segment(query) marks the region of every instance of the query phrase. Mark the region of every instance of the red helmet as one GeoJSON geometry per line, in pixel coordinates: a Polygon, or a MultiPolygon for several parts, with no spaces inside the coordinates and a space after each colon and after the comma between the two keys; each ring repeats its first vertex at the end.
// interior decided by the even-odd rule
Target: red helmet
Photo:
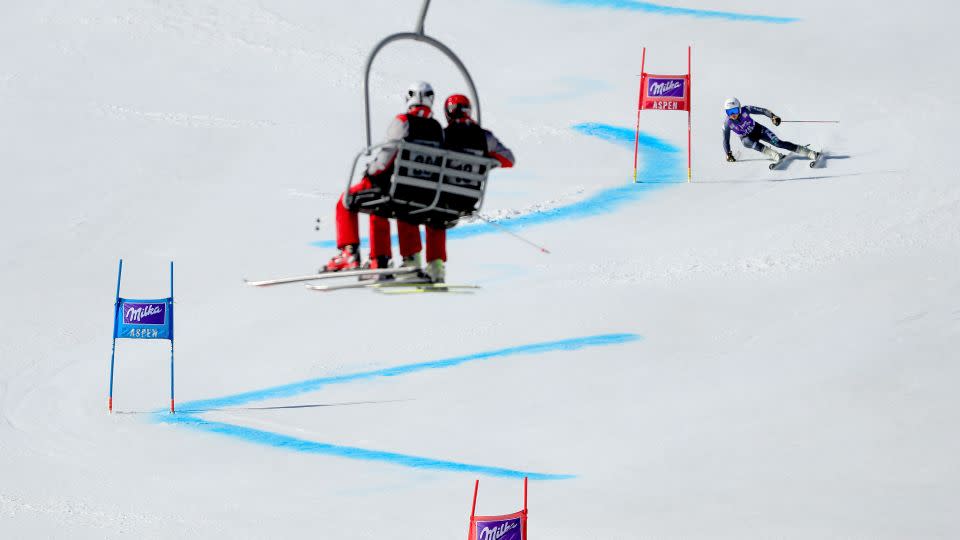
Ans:
{"type": "Polygon", "coordinates": [[[460,118],[470,118],[471,114],[471,105],[470,101],[465,95],[459,94],[454,94],[447,98],[444,105],[444,111],[448,122],[460,118]]]}

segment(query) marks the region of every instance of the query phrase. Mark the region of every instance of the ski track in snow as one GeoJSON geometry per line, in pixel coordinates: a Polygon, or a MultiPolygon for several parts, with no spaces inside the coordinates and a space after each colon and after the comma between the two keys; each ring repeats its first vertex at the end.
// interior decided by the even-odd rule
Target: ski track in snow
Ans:
{"type": "MultiPolygon", "coordinates": [[[[498,210],[488,213],[493,216],[510,215],[507,219],[497,220],[497,225],[511,230],[573,219],[581,219],[606,214],[618,210],[627,203],[639,200],[647,193],[665,186],[679,184],[683,175],[682,164],[678,155],[679,149],[663,139],[642,132],[639,139],[640,167],[638,174],[641,183],[629,183],[601,190],[586,198],[572,203],[553,207],[554,200],[531,205],[522,210],[498,210]]],[[[572,127],[576,132],[604,140],[632,150],[635,140],[635,130],[599,123],[582,123],[572,127]]],[[[499,227],[486,223],[476,223],[451,229],[447,233],[448,239],[464,239],[498,232],[499,227]]],[[[336,249],[336,240],[323,240],[310,243],[314,247],[336,249]]],[[[397,237],[393,234],[392,243],[397,244],[397,237]]],[[[362,237],[361,242],[366,243],[367,239],[362,237]]]]}
{"type": "Polygon", "coordinates": [[[635,342],[643,338],[637,334],[623,333],[591,336],[517,346],[433,361],[403,365],[371,371],[318,378],[217,398],[187,402],[180,405],[180,412],[171,416],[164,410],[154,411],[154,419],[158,422],[185,426],[201,431],[229,436],[249,442],[300,452],[395,464],[412,468],[457,472],[467,472],[496,477],[519,478],[527,477],[533,480],[558,480],[574,478],[569,474],[550,474],[458,462],[306,440],[274,432],[233,424],[206,420],[196,416],[202,413],[269,399],[284,398],[319,390],[327,386],[364,381],[384,377],[401,376],[434,369],[446,369],[472,362],[521,355],[534,355],[559,351],[574,351],[592,347],[616,345],[635,342]]]}
{"type": "Polygon", "coordinates": [[[668,16],[685,16],[697,18],[716,19],[744,22],[753,22],[773,24],[786,24],[800,22],[800,18],[760,15],[723,11],[686,8],[632,0],[540,0],[548,3],[576,7],[588,7],[635,11],[668,16]]]}

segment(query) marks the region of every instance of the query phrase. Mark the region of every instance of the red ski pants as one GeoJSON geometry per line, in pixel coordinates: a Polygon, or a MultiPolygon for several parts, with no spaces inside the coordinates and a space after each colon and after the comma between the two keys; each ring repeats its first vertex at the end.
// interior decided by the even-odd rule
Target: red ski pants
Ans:
{"type": "MultiPolygon", "coordinates": [[[[356,245],[360,244],[359,231],[359,213],[347,210],[343,204],[343,195],[340,196],[336,208],[337,247],[342,249],[348,245],[356,245]]],[[[389,219],[380,216],[370,215],[370,257],[392,256],[389,219]]],[[[397,224],[401,256],[406,258],[420,252],[422,248],[419,226],[398,220],[397,224]]],[[[446,247],[446,229],[426,226],[426,261],[438,259],[447,260],[446,247]]],[[[360,182],[350,188],[350,194],[372,188],[373,184],[368,177],[364,177],[360,182]]]]}
{"type": "MultiPolygon", "coordinates": [[[[360,245],[359,230],[359,216],[357,212],[347,210],[343,204],[343,195],[341,195],[336,206],[337,245],[341,250],[348,245],[360,245]]],[[[370,257],[376,257],[383,256],[392,257],[389,219],[380,216],[370,215],[370,257]]],[[[349,191],[353,194],[374,187],[369,178],[365,176],[359,183],[351,187],[349,191]]]]}
{"type": "MultiPolygon", "coordinates": [[[[398,220],[397,224],[401,255],[405,258],[421,251],[422,247],[419,226],[398,220]]],[[[426,235],[426,261],[431,261],[437,259],[447,260],[446,245],[446,229],[425,225],[426,235]]]]}

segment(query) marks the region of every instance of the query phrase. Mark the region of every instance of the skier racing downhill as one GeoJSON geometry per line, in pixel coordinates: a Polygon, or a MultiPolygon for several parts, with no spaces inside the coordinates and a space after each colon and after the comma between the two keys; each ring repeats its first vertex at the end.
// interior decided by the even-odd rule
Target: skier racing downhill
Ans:
{"type": "Polygon", "coordinates": [[[774,150],[771,146],[786,150],[810,158],[812,166],[820,159],[821,153],[791,142],[782,140],[771,130],[752,119],[750,114],[761,114],[770,118],[775,126],[780,126],[781,118],[765,108],[754,106],[742,106],[739,100],[734,97],[726,100],[724,104],[726,115],[723,134],[723,146],[729,163],[737,161],[731,151],[729,139],[731,131],[739,135],[744,146],[762,153],[773,161],[769,168],[773,169],[783,161],[785,155],[774,150]],[[761,143],[769,143],[770,147],[761,143]]]}

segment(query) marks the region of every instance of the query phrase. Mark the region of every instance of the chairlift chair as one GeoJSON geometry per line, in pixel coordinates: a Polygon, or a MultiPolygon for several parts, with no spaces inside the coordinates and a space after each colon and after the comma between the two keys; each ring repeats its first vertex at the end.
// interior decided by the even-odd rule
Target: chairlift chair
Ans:
{"type": "Polygon", "coordinates": [[[470,216],[478,212],[483,204],[489,171],[499,164],[496,160],[482,156],[405,141],[394,141],[372,145],[371,134],[369,83],[372,64],[377,54],[387,45],[395,41],[410,40],[425,43],[437,49],[455,64],[465,79],[472,97],[478,124],[481,119],[480,104],[475,86],[467,69],[455,54],[441,42],[425,34],[424,22],[431,0],[423,0],[416,31],[390,35],[376,45],[366,62],[364,82],[366,148],[357,154],[352,163],[343,200],[344,206],[349,209],[390,218],[397,218],[413,224],[427,224],[438,227],[452,227],[460,218],[470,216]],[[349,192],[360,158],[387,147],[398,150],[388,186],[379,186],[353,194],[349,192]]]}

